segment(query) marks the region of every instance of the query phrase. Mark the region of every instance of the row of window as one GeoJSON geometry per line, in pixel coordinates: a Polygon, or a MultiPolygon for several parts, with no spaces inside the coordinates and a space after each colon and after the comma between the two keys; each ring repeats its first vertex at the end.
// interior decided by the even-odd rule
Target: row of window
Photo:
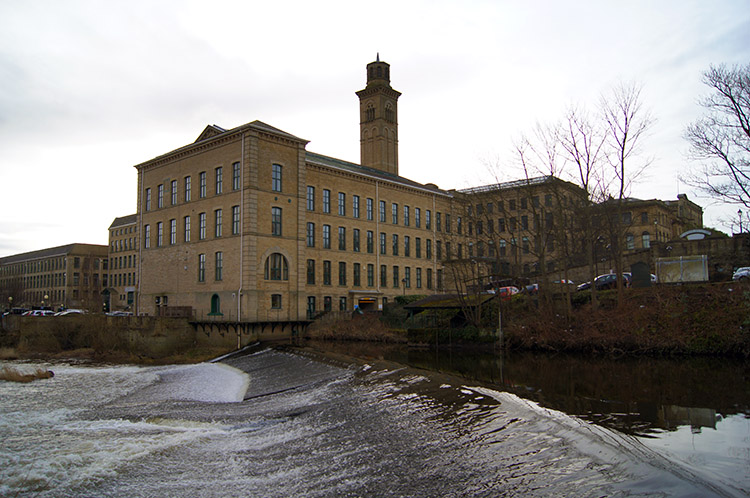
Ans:
{"type": "MultiPolygon", "coordinates": [[[[316,247],[316,224],[308,221],[306,229],[306,246],[312,248],[316,247]]],[[[366,253],[373,254],[375,250],[375,233],[368,229],[365,233],[364,245],[366,253]]],[[[347,228],[339,226],[337,230],[337,245],[339,250],[347,250],[347,228]]],[[[356,228],[351,230],[352,236],[352,250],[357,253],[362,251],[361,230],[356,228]]],[[[331,249],[331,225],[323,224],[322,229],[322,249],[331,249]]],[[[386,232],[380,232],[378,242],[380,254],[387,255],[388,240],[386,232]]],[[[391,234],[391,251],[393,256],[399,256],[400,247],[399,234],[391,234]]],[[[410,236],[403,236],[403,256],[411,257],[412,248],[410,236]]],[[[414,255],[418,258],[422,258],[422,241],[421,237],[414,237],[414,255]]],[[[432,239],[425,239],[425,259],[432,259],[432,239]]]]}
{"type": "MultiPolygon", "coordinates": [[[[178,197],[179,193],[178,180],[174,179],[167,184],[159,184],[156,188],[156,209],[165,208],[169,196],[169,205],[178,205],[178,197]]],[[[282,165],[272,164],[271,191],[282,192],[282,165]]],[[[223,166],[214,168],[214,176],[213,191],[216,196],[224,193],[224,177],[223,166]]],[[[241,190],[241,166],[239,162],[233,162],[231,169],[231,191],[241,190]]],[[[208,175],[206,171],[198,172],[198,198],[206,198],[208,194],[208,175]]],[[[192,176],[188,175],[183,178],[183,202],[190,202],[192,198],[192,191],[193,187],[192,176]]],[[[152,202],[152,187],[145,189],[144,210],[151,211],[153,207],[152,202]]]]}
{"type": "MultiPolygon", "coordinates": [[[[475,211],[477,216],[484,214],[492,215],[497,206],[497,212],[501,213],[505,211],[505,200],[500,200],[495,203],[489,202],[485,204],[479,203],[474,206],[469,204],[466,209],[469,216],[473,216],[475,211]]],[[[522,197],[518,201],[515,199],[508,199],[508,210],[515,211],[520,208],[522,210],[528,209],[529,199],[533,208],[537,208],[541,207],[540,196],[537,195],[530,198],[522,197]]],[[[544,205],[547,207],[553,207],[553,198],[552,194],[544,194],[544,205]]],[[[563,204],[567,205],[567,197],[563,197],[563,204]]]]}
{"type": "MultiPolygon", "coordinates": [[[[396,203],[391,203],[390,216],[391,224],[398,225],[401,219],[403,226],[411,226],[412,219],[416,228],[422,228],[422,208],[414,208],[413,213],[409,205],[400,206],[396,203]]],[[[307,186],[306,209],[312,212],[316,211],[316,188],[312,186],[307,186]]],[[[347,216],[347,193],[337,192],[337,212],[339,216],[347,216]]],[[[358,219],[362,217],[361,208],[361,196],[351,195],[351,216],[358,219]]],[[[322,213],[331,214],[331,189],[322,189],[322,213]]],[[[365,220],[374,221],[374,198],[366,198],[364,208],[365,220]]],[[[387,202],[382,200],[378,204],[378,221],[386,224],[387,214],[387,202]]],[[[433,227],[432,210],[424,210],[424,227],[430,231],[433,227]]],[[[435,212],[435,231],[442,231],[442,213],[435,212]]],[[[451,229],[451,219],[449,214],[445,214],[445,231],[449,233],[451,229]]]]}
{"type": "MultiPolygon", "coordinates": [[[[129,272],[125,273],[112,274],[110,280],[112,286],[132,286],[136,285],[136,276],[135,272],[129,272]]],[[[103,285],[106,287],[107,285],[107,274],[103,275],[104,281],[103,285]]]]}
{"type": "MultiPolygon", "coordinates": [[[[425,279],[423,283],[423,269],[419,267],[414,268],[407,266],[403,267],[403,277],[401,273],[401,267],[397,265],[390,266],[390,271],[388,265],[380,265],[378,277],[380,287],[388,287],[390,274],[390,283],[393,288],[398,288],[402,286],[407,289],[412,287],[412,268],[414,271],[415,287],[419,289],[423,288],[423,284],[428,289],[433,289],[433,271],[430,267],[424,270],[425,279]]],[[[361,287],[364,279],[366,287],[375,287],[376,277],[374,264],[368,264],[352,263],[352,287],[361,287]]],[[[317,285],[317,262],[313,259],[308,259],[306,265],[306,284],[311,285],[317,285]]],[[[322,263],[322,285],[327,286],[332,285],[332,273],[333,263],[325,259],[322,263]]],[[[338,286],[348,286],[348,262],[338,262],[338,286]]],[[[442,280],[442,270],[437,270],[438,281],[442,280]]]]}
{"type": "MultiPolygon", "coordinates": [[[[166,245],[175,245],[177,242],[177,219],[170,219],[165,231],[165,222],[157,222],[155,226],[155,233],[152,234],[152,226],[149,224],[144,225],[144,248],[148,248],[152,247],[152,236],[155,236],[154,244],[157,248],[166,245]]],[[[223,209],[216,209],[213,213],[213,234],[214,238],[219,238],[223,236],[223,209]]],[[[208,213],[203,212],[198,214],[198,223],[197,232],[198,240],[203,240],[207,239],[208,219],[208,213]]],[[[239,235],[241,227],[240,222],[240,208],[238,205],[231,208],[231,235],[239,235]]],[[[189,215],[182,218],[182,231],[183,235],[182,240],[185,242],[190,242],[192,237],[192,217],[189,215]]],[[[279,236],[280,234],[280,212],[279,214],[279,236]]]]}

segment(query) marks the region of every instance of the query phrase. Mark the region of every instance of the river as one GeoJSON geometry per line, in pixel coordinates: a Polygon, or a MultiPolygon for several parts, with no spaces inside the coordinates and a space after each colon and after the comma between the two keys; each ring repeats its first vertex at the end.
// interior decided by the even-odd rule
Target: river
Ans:
{"type": "Polygon", "coordinates": [[[748,364],[729,360],[601,360],[545,355],[500,355],[348,345],[326,345],[326,349],[365,358],[359,361],[325,361],[304,351],[265,349],[218,362],[181,366],[150,367],[10,362],[19,369],[51,368],[56,377],[27,384],[0,382],[0,496],[70,497],[345,496],[743,496],[750,494],[750,416],[748,364]]]}

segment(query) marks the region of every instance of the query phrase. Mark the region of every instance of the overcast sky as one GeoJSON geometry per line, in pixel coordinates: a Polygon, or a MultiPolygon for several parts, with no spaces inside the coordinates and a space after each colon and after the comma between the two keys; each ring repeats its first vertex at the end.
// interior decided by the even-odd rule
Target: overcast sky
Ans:
{"type": "Polygon", "coordinates": [[[596,106],[600,95],[622,81],[642,85],[642,103],[657,119],[641,151],[653,160],[645,178],[631,189],[633,197],[671,199],[682,192],[705,207],[704,224],[719,227],[737,208],[712,204],[678,182],[678,174],[688,168],[683,130],[701,111],[696,100],[707,92],[700,75],[711,64],[750,64],[750,4],[747,0],[677,1],[387,1],[158,1],[0,0],[0,256],[76,242],[107,244],[108,227],[115,217],[136,213],[136,172],[134,165],[194,141],[208,123],[230,128],[258,119],[309,141],[308,150],[359,163],[358,102],[354,92],[365,87],[365,66],[377,56],[391,64],[391,84],[403,94],[399,101],[400,175],[448,189],[522,177],[512,162],[512,143],[539,123],[553,123],[572,105],[596,106]]]}

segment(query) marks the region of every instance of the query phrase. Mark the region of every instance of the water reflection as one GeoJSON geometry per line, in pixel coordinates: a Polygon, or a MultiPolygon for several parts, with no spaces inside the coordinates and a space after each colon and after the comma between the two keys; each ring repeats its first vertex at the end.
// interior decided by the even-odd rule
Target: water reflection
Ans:
{"type": "Polygon", "coordinates": [[[689,426],[695,434],[706,428],[715,429],[717,422],[729,416],[741,414],[750,419],[750,364],[736,359],[704,357],[692,358],[674,358],[630,357],[617,359],[585,356],[512,352],[503,355],[472,351],[412,349],[404,347],[367,344],[327,344],[317,347],[361,357],[388,360],[428,370],[458,375],[473,382],[513,393],[536,402],[545,407],[561,411],[630,434],[649,437],[664,431],[672,431],[682,426],[689,426]]]}

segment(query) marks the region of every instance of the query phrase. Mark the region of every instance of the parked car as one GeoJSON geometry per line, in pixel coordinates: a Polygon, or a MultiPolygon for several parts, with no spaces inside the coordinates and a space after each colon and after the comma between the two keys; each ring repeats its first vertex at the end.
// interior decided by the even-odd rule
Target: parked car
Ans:
{"type": "Polygon", "coordinates": [[[26,312],[21,316],[32,316],[36,317],[43,316],[53,316],[54,312],[50,310],[31,310],[26,312]]]}
{"type": "Polygon", "coordinates": [[[62,316],[76,314],[76,315],[85,314],[85,310],[75,309],[66,309],[55,313],[54,312],[54,316],[62,316]]]}
{"type": "Polygon", "coordinates": [[[105,313],[108,316],[133,316],[134,314],[133,312],[125,311],[113,311],[105,313]]]}
{"type": "Polygon", "coordinates": [[[511,299],[511,297],[519,292],[518,288],[514,286],[505,286],[507,287],[502,287],[498,289],[497,293],[502,300],[507,300],[511,299]]]}
{"type": "MultiPolygon", "coordinates": [[[[616,288],[617,284],[617,274],[613,273],[608,273],[596,277],[594,282],[597,290],[604,290],[616,288]]],[[[626,272],[623,275],[624,286],[629,288],[631,280],[631,274],[626,272]]],[[[591,281],[578,285],[577,290],[580,291],[591,289],[591,281]]]]}
{"type": "Polygon", "coordinates": [[[736,281],[747,281],[750,277],[750,267],[741,267],[734,271],[734,273],[732,279],[736,281]]]}

